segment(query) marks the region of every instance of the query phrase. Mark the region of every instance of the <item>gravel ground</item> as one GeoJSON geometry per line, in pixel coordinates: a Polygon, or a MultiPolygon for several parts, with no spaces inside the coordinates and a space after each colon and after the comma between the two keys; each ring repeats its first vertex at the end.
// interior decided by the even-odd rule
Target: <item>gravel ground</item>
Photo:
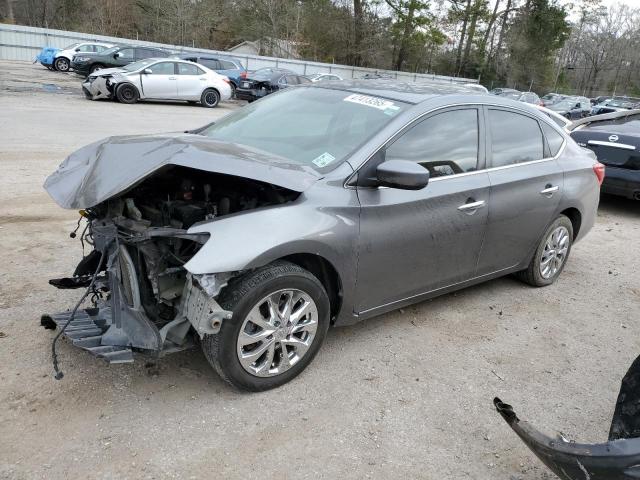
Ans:
{"type": "Polygon", "coordinates": [[[543,479],[554,478],[517,438],[491,407],[495,394],[514,405],[519,414],[547,432],[561,429],[565,435],[586,442],[606,439],[620,380],[639,351],[640,203],[603,197],[595,228],[575,249],[557,285],[533,290],[511,278],[502,278],[346,328],[333,329],[313,364],[294,381],[274,391],[249,395],[232,390],[215,375],[199,351],[182,352],[151,364],[143,360],[112,367],[61,341],[60,356],[65,376],[61,382],[53,380],[50,353],[52,333],[39,327],[39,315],[68,309],[78,293],[58,291],[47,285],[48,278],[69,274],[82,254],[78,242],[69,238],[78,214],[58,208],[41,187],[45,178],[72,150],[109,135],[184,130],[202,125],[240,106],[228,103],[215,110],[176,104],[149,103],[130,106],[109,102],[89,102],[80,95],[78,76],[49,72],[36,64],[0,62],[0,164],[3,170],[0,209],[0,479],[301,478],[543,479]]]}

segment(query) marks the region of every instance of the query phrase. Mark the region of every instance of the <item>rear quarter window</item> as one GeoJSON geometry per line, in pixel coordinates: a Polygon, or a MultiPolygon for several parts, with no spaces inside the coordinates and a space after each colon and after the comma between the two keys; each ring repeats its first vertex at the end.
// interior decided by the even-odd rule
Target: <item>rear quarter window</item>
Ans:
{"type": "Polygon", "coordinates": [[[565,140],[563,136],[550,126],[543,122],[541,122],[542,128],[548,144],[550,150],[551,156],[556,156],[560,150],[565,140]]]}

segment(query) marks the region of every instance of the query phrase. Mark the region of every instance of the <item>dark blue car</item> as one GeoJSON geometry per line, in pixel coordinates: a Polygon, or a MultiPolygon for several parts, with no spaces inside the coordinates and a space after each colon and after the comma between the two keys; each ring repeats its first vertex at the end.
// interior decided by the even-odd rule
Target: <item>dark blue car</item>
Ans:
{"type": "Polygon", "coordinates": [[[239,84],[242,78],[246,78],[246,70],[239,59],[233,57],[213,55],[205,55],[191,54],[181,56],[182,59],[188,60],[202,65],[220,74],[228,77],[231,82],[232,90],[232,97],[235,97],[235,91],[239,84]]]}

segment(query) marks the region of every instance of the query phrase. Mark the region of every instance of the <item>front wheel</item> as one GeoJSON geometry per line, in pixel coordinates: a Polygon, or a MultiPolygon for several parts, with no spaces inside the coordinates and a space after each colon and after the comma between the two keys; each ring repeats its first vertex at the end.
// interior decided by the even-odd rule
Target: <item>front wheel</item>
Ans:
{"type": "Polygon", "coordinates": [[[573,226],[569,218],[564,215],[560,215],[549,227],[545,233],[527,269],[517,273],[519,278],[530,285],[538,287],[550,285],[555,282],[566,264],[573,242],[573,226]]]}
{"type": "Polygon", "coordinates": [[[251,272],[229,284],[219,296],[218,300],[223,309],[233,311],[232,319],[224,321],[218,335],[206,335],[202,342],[202,348],[208,360],[224,380],[240,389],[251,391],[263,391],[283,385],[301,373],[316,355],[325,337],[329,324],[330,309],[328,296],[321,282],[309,272],[289,262],[279,261],[251,272]]]}
{"type": "Polygon", "coordinates": [[[138,101],[139,97],[139,93],[136,87],[132,84],[124,83],[126,84],[119,85],[116,90],[116,96],[119,102],[126,104],[132,104],[138,101]]]}
{"type": "Polygon", "coordinates": [[[95,63],[97,64],[93,64],[90,68],[90,73],[92,73],[96,72],[96,71],[104,68],[105,67],[101,64],[95,63]]]}
{"type": "Polygon", "coordinates": [[[70,63],[68,59],[64,57],[59,57],[55,60],[54,64],[54,68],[59,71],[62,72],[68,72],[70,67],[70,63]]]}
{"type": "Polygon", "coordinates": [[[217,106],[220,100],[220,97],[217,91],[213,89],[207,89],[202,93],[201,98],[201,102],[200,102],[203,107],[209,108],[213,108],[217,106]]]}

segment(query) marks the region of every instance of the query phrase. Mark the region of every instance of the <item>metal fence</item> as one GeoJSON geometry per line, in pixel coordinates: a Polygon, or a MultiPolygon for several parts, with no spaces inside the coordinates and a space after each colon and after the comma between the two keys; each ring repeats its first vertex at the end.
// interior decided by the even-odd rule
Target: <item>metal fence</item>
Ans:
{"type": "Polygon", "coordinates": [[[476,79],[426,74],[364,68],[308,61],[242,54],[236,54],[228,52],[164,44],[128,39],[42,28],[5,24],[0,24],[0,59],[7,60],[14,60],[33,61],[40,50],[45,46],[63,48],[74,42],[93,40],[122,44],[141,45],[160,47],[179,53],[193,53],[230,55],[241,60],[245,67],[250,70],[266,67],[275,67],[286,68],[301,74],[326,73],[334,73],[346,79],[361,78],[368,73],[384,73],[403,81],[459,83],[477,83],[476,79]]]}

